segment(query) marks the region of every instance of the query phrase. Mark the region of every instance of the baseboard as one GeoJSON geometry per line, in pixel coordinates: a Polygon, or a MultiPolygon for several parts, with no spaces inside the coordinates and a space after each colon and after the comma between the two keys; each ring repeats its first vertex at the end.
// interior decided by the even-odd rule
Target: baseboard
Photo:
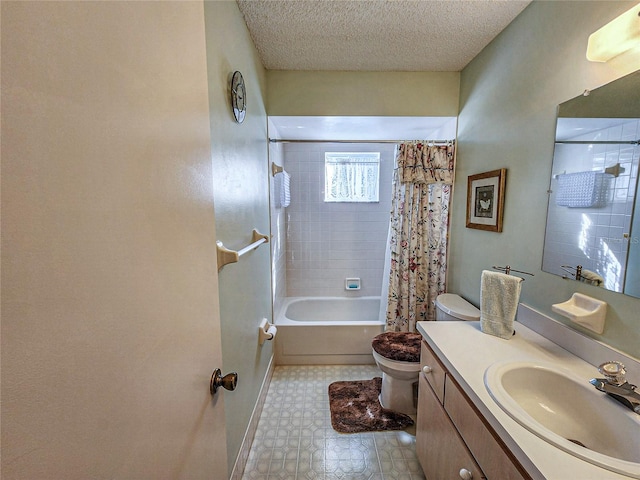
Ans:
{"type": "Polygon", "coordinates": [[[229,480],[241,480],[244,470],[246,466],[251,447],[266,398],[275,366],[274,361],[274,357],[272,354],[260,391],[258,398],[255,405],[246,431],[229,480]]]}
{"type": "Polygon", "coordinates": [[[276,360],[276,365],[373,365],[376,363],[372,354],[358,355],[329,354],[327,355],[279,355],[276,360]]]}

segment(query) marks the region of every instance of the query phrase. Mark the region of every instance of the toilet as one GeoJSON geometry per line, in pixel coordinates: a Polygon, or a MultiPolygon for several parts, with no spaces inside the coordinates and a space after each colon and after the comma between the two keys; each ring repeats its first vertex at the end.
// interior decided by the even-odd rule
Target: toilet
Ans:
{"type": "Polygon", "coordinates": [[[436,311],[436,321],[457,321],[461,320],[468,321],[480,321],[480,310],[464,299],[457,294],[445,293],[438,296],[435,301],[436,311]]]}
{"type": "Polygon", "coordinates": [[[385,332],[374,337],[372,344],[372,350],[373,356],[378,366],[382,371],[382,384],[379,399],[381,407],[409,415],[413,415],[417,412],[414,400],[414,389],[413,384],[417,381],[420,368],[421,334],[409,332],[385,332]]]}
{"type": "MultiPolygon", "coordinates": [[[[420,370],[420,356],[422,336],[418,333],[406,332],[385,332],[374,337],[372,344],[372,350],[373,356],[378,366],[382,371],[382,385],[379,400],[382,407],[409,415],[416,415],[416,403],[414,399],[414,385],[417,381],[420,370]]],[[[436,321],[476,321],[480,319],[480,311],[457,294],[444,293],[438,296],[435,301],[436,311],[436,321]]]]}

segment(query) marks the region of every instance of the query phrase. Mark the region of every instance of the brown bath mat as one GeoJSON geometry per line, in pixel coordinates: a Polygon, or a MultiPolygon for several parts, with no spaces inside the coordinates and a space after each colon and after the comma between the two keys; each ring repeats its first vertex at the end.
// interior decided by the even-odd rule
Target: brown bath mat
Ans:
{"type": "Polygon", "coordinates": [[[377,376],[371,380],[347,381],[341,381],[330,384],[328,388],[332,427],[340,433],[355,433],[371,431],[401,430],[413,425],[413,421],[408,415],[383,408],[380,404],[378,398],[381,390],[382,378],[377,376]]]}

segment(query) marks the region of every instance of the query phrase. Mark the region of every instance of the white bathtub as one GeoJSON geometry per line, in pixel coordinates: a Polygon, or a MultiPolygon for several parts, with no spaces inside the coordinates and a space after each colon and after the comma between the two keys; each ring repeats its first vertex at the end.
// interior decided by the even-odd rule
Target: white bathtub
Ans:
{"type": "Polygon", "coordinates": [[[332,297],[291,297],[285,299],[276,311],[275,322],[278,330],[275,341],[275,360],[277,365],[308,364],[375,364],[371,352],[371,342],[374,336],[384,331],[384,324],[379,319],[380,297],[356,297],[352,298],[332,297]]]}

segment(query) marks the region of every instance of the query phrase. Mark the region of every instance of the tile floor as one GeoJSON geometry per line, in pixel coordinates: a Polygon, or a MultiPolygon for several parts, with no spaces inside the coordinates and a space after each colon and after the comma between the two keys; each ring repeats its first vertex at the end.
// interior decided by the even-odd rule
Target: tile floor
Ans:
{"type": "Polygon", "coordinates": [[[282,479],[287,480],[416,480],[425,478],[415,455],[415,438],[411,433],[403,431],[342,434],[333,430],[331,426],[328,396],[328,387],[331,382],[343,380],[365,380],[382,374],[375,365],[315,365],[311,366],[279,366],[275,369],[242,480],[282,479]]]}

